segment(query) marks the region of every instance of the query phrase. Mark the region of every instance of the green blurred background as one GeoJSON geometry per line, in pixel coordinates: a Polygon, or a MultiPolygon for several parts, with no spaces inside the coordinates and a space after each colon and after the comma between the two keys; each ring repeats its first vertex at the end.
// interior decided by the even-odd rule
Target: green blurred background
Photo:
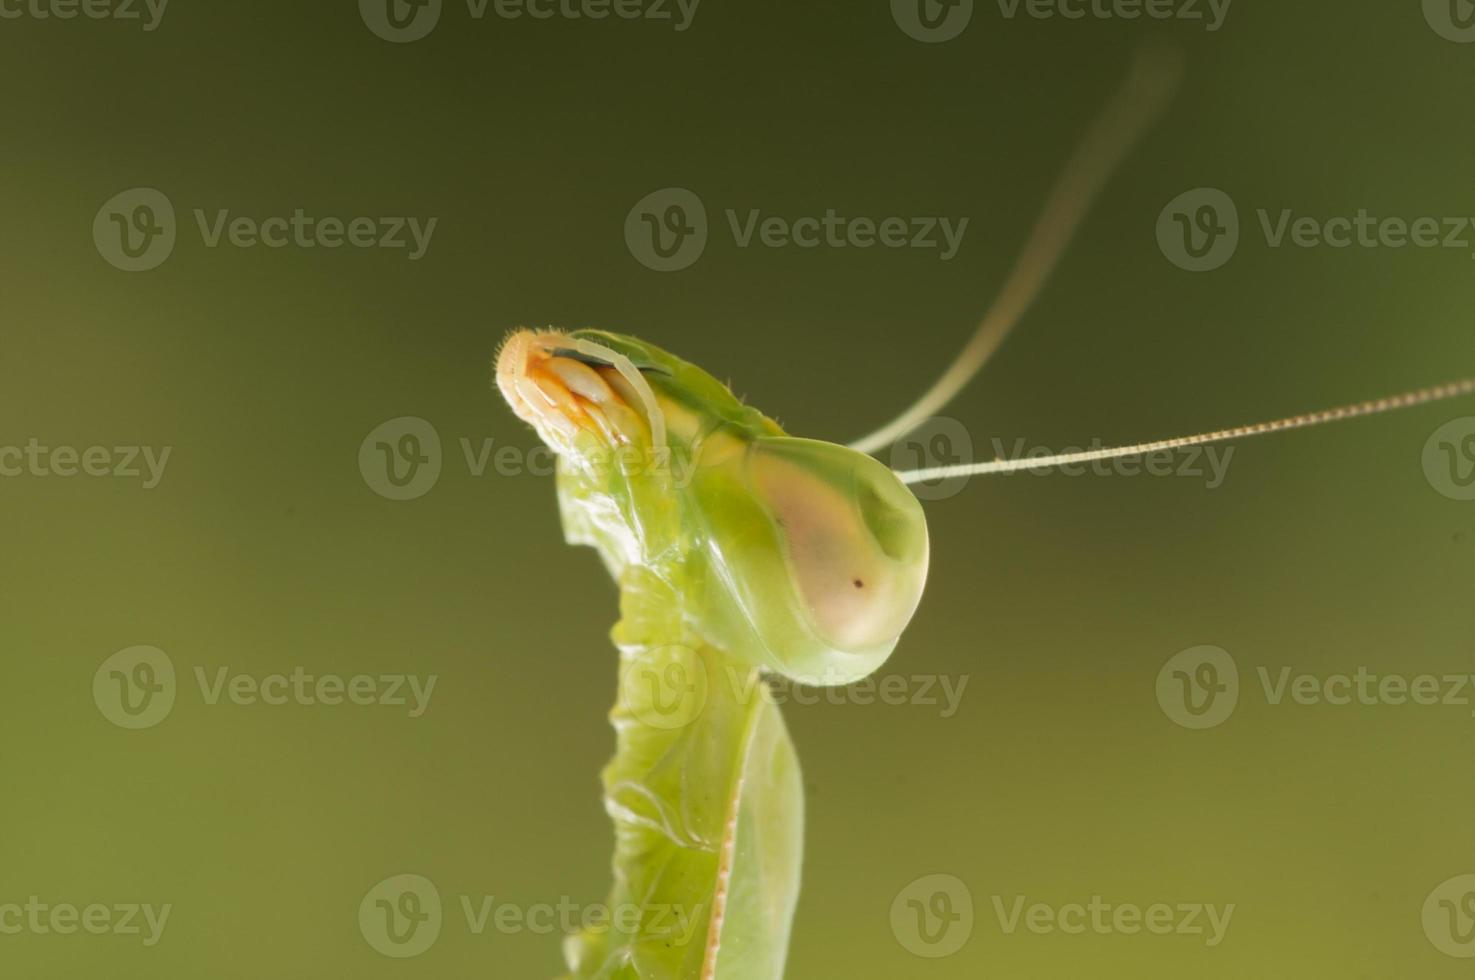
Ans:
{"type": "MultiPolygon", "coordinates": [[[[615,594],[593,554],[562,545],[551,479],[470,474],[460,445],[534,446],[488,383],[498,339],[516,325],[596,326],[640,335],[707,367],[797,434],[844,441],[880,424],[930,382],[962,343],[1011,262],[1058,168],[1143,39],[1164,38],[1186,51],[1190,71],[1176,104],[1109,187],[1045,297],[983,377],[949,409],[986,457],[992,438],[1057,448],[1190,432],[1378,395],[1472,373],[1475,270],[1469,250],[1269,249],[1252,213],[1473,215],[1475,48],[1439,37],[1416,2],[1235,4],[1216,33],[1199,22],[1006,18],[985,2],[955,40],[922,44],[899,29],[887,4],[705,0],[684,32],[669,22],[481,19],[448,0],[437,29],[415,43],[386,43],[351,4],[173,2],[155,31],[127,21],[0,19],[5,267],[0,292],[0,445],[173,446],[165,479],[1,479],[0,902],[172,904],[162,942],[119,936],[0,935],[0,977],[46,978],[551,977],[561,968],[556,936],[468,930],[459,897],[521,906],[603,898],[611,843],[596,776],[612,747],[615,594]],[[736,248],[724,209],[782,214],[947,215],[972,219],[957,259],[922,250],[736,248]],[[439,217],[430,251],[205,248],[191,211],[284,216],[300,206],[312,214],[439,217]],[[247,674],[438,674],[430,708],[207,705],[194,668],[247,674]],[[1227,267],[1195,276],[1166,262],[1153,231],[1167,201],[1195,186],[1221,187],[1239,203],[1246,238],[1227,267]],[[714,227],[702,260],[680,273],[650,272],[625,249],[623,223],[636,200],[672,185],[701,195],[714,227]],[[376,882],[404,872],[427,876],[447,903],[440,940],[417,959],[385,959],[359,934],[358,903],[376,882]],[[130,275],[102,261],[89,230],[105,200],[136,186],[159,188],[179,211],[179,244],[160,268],[130,275]],[[176,707],[157,727],[130,732],[108,722],[89,693],[105,658],[140,643],[166,650],[180,674],[176,707]],[[427,419],[442,438],[445,465],[432,492],[402,503],[375,494],[356,463],[365,435],[400,415],[427,419]]],[[[1435,493],[1419,460],[1434,429],[1475,409],[1457,403],[1241,445],[1222,488],[1195,479],[1034,476],[980,479],[928,507],[935,557],[928,596],[885,673],[970,678],[955,715],[925,704],[788,706],[808,788],[808,856],[788,975],[795,978],[1467,977],[1424,933],[1422,904],[1440,882],[1475,871],[1470,706],[1271,706],[1253,672],[1444,674],[1472,670],[1474,505],[1435,493]],[[1235,903],[1227,937],[1005,933],[992,902],[1235,903]],[[1231,651],[1244,687],[1234,716],[1207,732],[1174,725],[1153,694],[1160,667],[1200,643],[1231,651]],[[966,884],[976,912],[968,942],[946,959],[915,957],[891,927],[892,902],[911,882],[938,873],[966,884]]]]}

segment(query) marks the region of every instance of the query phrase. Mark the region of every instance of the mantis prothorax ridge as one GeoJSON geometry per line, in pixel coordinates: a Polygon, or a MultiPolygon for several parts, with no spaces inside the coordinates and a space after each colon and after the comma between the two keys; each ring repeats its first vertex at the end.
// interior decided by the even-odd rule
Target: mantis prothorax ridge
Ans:
{"type": "Polygon", "coordinates": [[[595,547],[620,589],[620,620],[611,633],[620,654],[615,755],[603,772],[606,809],[615,826],[614,883],[606,909],[639,910],[638,918],[616,917],[565,941],[568,977],[655,980],[774,980],[782,975],[801,878],[803,799],[797,756],[776,705],[762,693],[768,675],[808,685],[848,685],[872,673],[888,658],[914,614],[926,582],[930,548],[923,507],[904,484],[946,477],[1068,464],[1255,435],[1377,413],[1475,392],[1475,379],[1340,409],[1206,434],[1070,455],[895,473],[867,454],[904,435],[947,403],[981,368],[1036,297],[1102,184],[1167,101],[1178,72],[1177,57],[1159,52],[1143,56],[1066,167],[1015,269],[967,347],[939,381],[897,420],[849,447],[792,437],[703,370],[641,340],[602,331],[521,330],[511,335],[497,356],[496,382],[511,407],[557,453],[560,512],[567,542],[595,547]]]}

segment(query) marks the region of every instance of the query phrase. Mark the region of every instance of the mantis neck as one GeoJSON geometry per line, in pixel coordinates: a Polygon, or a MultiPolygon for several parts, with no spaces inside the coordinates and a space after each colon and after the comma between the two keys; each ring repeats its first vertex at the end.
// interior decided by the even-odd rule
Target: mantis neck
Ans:
{"type": "Polygon", "coordinates": [[[615,826],[614,884],[607,909],[607,923],[570,938],[565,949],[572,977],[659,980],[768,980],[781,976],[797,894],[802,844],[802,786],[792,744],[757,669],[700,640],[687,628],[676,576],[635,565],[622,573],[621,619],[611,635],[620,652],[619,697],[610,717],[617,734],[617,752],[603,772],[605,807],[615,826]]]}

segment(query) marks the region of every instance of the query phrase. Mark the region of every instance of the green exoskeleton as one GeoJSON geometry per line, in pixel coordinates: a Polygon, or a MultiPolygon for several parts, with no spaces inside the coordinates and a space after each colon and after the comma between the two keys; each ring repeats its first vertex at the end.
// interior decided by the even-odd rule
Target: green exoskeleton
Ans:
{"type": "Polygon", "coordinates": [[[612,634],[620,656],[616,754],[604,771],[605,806],[616,827],[612,912],[637,909],[566,940],[570,977],[654,980],[777,980],[783,972],[801,877],[803,797],[796,752],[773,700],[762,695],[766,675],[812,685],[844,685],[868,676],[888,658],[918,606],[928,573],[929,541],[923,510],[905,484],[953,476],[1055,466],[1250,436],[1376,413],[1475,392],[1475,379],[1329,411],[1194,436],[1041,459],[1004,460],[896,474],[867,454],[888,445],[936,412],[973,377],[1030,305],[1107,175],[1162,106],[1172,85],[1172,59],[1153,55],[1142,60],[1065,169],[1017,266],[966,348],[935,386],[892,423],[849,447],[791,437],[701,369],[639,339],[597,331],[517,331],[501,347],[496,382],[509,404],[557,454],[559,503],[567,541],[595,547],[620,589],[620,619],[612,634]]]}
{"type": "Polygon", "coordinates": [[[810,684],[846,684],[867,676],[888,657],[920,601],[929,559],[927,529],[921,506],[896,475],[868,455],[835,445],[789,437],[769,418],[742,404],[709,374],[651,345],[609,333],[523,331],[509,338],[498,358],[497,381],[509,403],[557,453],[559,501],[567,540],[595,547],[621,588],[621,618],[612,636],[621,653],[621,691],[613,717],[619,749],[604,774],[606,808],[616,825],[615,887],[608,908],[640,908],[642,919],[635,930],[601,929],[570,939],[566,955],[574,977],[772,979],[782,974],[800,875],[803,797],[796,755],[778,710],[760,689],[765,671],[810,684]]]}

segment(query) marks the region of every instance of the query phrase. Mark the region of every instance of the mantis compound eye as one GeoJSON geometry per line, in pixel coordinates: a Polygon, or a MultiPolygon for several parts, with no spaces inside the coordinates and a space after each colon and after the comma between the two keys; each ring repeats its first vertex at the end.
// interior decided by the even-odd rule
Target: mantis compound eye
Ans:
{"type": "Polygon", "coordinates": [[[760,507],[770,516],[796,598],[816,637],[838,652],[869,657],[888,655],[915,612],[925,585],[929,555],[927,528],[921,505],[889,469],[869,456],[830,443],[788,438],[765,438],[756,441],[748,458],[749,485],[760,507]]]}

